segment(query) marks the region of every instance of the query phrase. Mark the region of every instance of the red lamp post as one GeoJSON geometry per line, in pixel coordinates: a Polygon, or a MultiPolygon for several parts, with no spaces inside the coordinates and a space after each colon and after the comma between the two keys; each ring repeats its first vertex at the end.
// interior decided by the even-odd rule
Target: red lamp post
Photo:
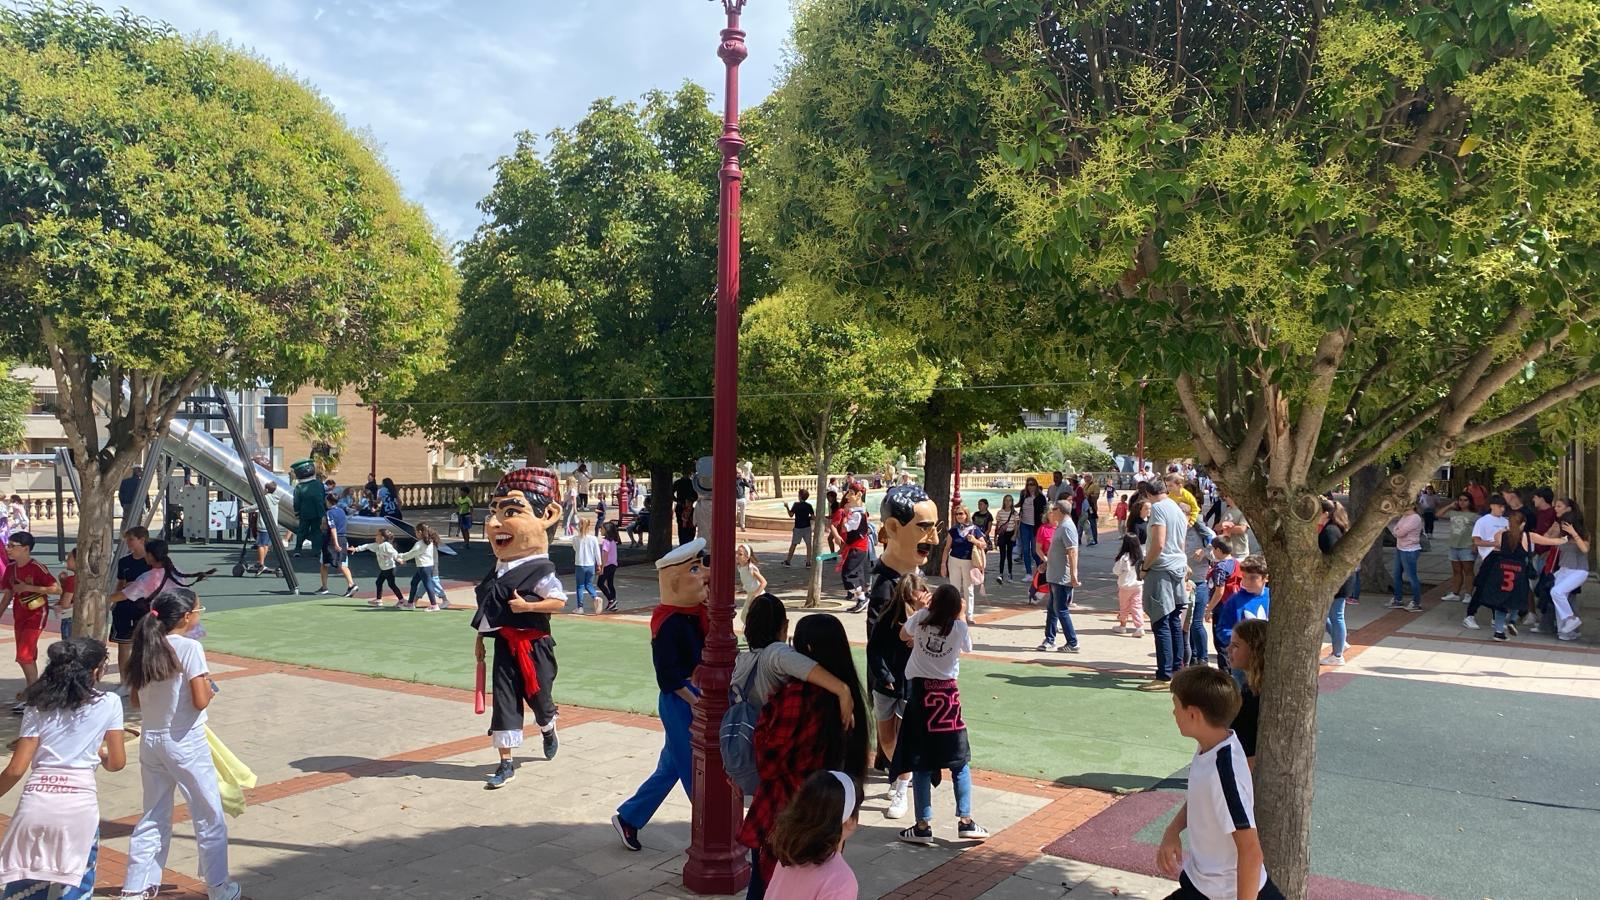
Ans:
{"type": "Polygon", "coordinates": [[[953,514],[954,506],[961,504],[961,482],[962,464],[961,460],[962,442],[962,434],[958,431],[955,436],[953,489],[951,496],[951,509],[953,514]]]}
{"type": "Polygon", "coordinates": [[[729,894],[744,890],[750,874],[745,849],[735,840],[742,816],[741,799],[724,773],[717,736],[725,708],[737,646],[732,627],[734,611],[734,511],[738,358],[738,302],[740,279],[740,194],[742,174],[738,157],[745,143],[739,133],[738,68],[748,55],[740,18],[746,0],[721,0],[727,17],[718,51],[726,69],[724,131],[719,143],[722,154],[714,385],[713,460],[713,515],[710,548],[711,557],[710,628],[694,682],[701,695],[693,712],[692,743],[694,753],[691,845],[683,873],[684,887],[699,894],[729,894]]]}

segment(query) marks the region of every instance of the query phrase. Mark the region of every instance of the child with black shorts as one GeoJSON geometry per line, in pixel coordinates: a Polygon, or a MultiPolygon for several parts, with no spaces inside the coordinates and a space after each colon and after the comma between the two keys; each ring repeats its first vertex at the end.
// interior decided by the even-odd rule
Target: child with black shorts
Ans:
{"type": "Polygon", "coordinates": [[[1244,750],[1230,726],[1242,702],[1232,676],[1206,665],[1180,669],[1169,683],[1179,732],[1199,744],[1191,763],[1185,803],[1165,832],[1157,855],[1157,866],[1166,876],[1179,878],[1179,887],[1166,900],[1282,900],[1283,896],[1267,875],[1253,811],[1253,781],[1244,750]],[[1186,853],[1180,836],[1187,829],[1190,845],[1186,853]]]}

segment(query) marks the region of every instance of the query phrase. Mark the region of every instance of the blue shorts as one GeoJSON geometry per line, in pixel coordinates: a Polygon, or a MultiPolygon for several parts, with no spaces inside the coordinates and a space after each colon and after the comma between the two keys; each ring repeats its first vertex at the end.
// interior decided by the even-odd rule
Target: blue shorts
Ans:
{"type": "Polygon", "coordinates": [[[1476,558],[1476,553],[1474,548],[1448,548],[1448,557],[1451,562],[1473,562],[1476,558]]]}
{"type": "Polygon", "coordinates": [[[256,544],[257,548],[263,548],[272,546],[269,533],[265,531],[260,531],[257,533],[256,544]]]}

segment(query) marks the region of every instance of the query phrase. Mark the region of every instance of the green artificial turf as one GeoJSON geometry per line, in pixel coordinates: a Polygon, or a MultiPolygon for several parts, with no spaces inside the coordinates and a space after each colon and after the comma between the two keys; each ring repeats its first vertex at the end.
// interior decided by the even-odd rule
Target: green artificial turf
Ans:
{"type": "MultiPolygon", "coordinates": [[[[1064,668],[968,659],[962,663],[963,712],[969,729],[974,764],[981,769],[1070,784],[1121,790],[1149,787],[1186,765],[1190,753],[1172,725],[1169,697],[1131,691],[1137,679],[1064,668]]],[[[468,689],[474,680],[473,637],[465,611],[431,613],[373,609],[358,600],[318,597],[209,611],[205,619],[208,648],[241,656],[468,689]]],[[[560,667],[557,698],[576,705],[654,715],[658,698],[644,625],[560,617],[553,624],[560,667]]]]}

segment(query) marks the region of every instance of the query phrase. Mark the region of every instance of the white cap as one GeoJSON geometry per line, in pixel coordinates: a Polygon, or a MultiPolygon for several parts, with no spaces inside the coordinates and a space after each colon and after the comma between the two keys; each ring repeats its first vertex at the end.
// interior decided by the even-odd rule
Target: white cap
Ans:
{"type": "Polygon", "coordinates": [[[689,542],[681,545],[663,556],[655,562],[655,567],[659,570],[679,565],[696,558],[702,553],[707,545],[703,538],[697,538],[689,542]]]}

